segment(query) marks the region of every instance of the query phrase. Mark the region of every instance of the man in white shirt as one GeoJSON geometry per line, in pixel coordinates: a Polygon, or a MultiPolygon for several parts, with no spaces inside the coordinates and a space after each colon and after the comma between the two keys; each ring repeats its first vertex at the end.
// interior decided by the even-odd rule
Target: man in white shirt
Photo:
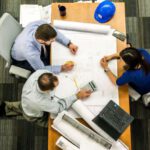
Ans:
{"type": "Polygon", "coordinates": [[[8,116],[22,114],[25,118],[27,120],[31,122],[35,122],[37,124],[41,126],[46,127],[48,126],[48,115],[49,113],[56,114],[60,113],[62,111],[67,109],[78,99],[84,99],[90,96],[91,92],[89,91],[81,90],[77,93],[74,94],[69,97],[61,99],[62,98],[57,98],[60,100],[56,101],[55,102],[55,97],[53,93],[55,88],[60,85],[59,84],[58,78],[48,71],[46,70],[38,70],[29,77],[24,86],[22,91],[22,95],[21,102],[5,102],[5,115],[8,116]]]}

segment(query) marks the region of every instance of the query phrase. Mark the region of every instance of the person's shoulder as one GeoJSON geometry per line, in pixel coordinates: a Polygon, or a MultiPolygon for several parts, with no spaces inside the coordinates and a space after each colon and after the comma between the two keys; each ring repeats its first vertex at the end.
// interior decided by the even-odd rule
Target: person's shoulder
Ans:
{"type": "Polygon", "coordinates": [[[49,71],[44,69],[41,69],[36,71],[30,75],[26,82],[26,85],[30,86],[28,85],[32,84],[31,85],[38,80],[38,79],[41,75],[45,73],[49,73],[49,71]]]}
{"type": "Polygon", "coordinates": [[[130,78],[135,76],[136,75],[140,73],[137,73],[141,70],[126,70],[123,74],[124,76],[129,77],[130,77],[130,78]]]}
{"type": "Polygon", "coordinates": [[[148,62],[150,58],[150,56],[149,52],[145,49],[144,48],[140,48],[138,49],[142,55],[146,58],[147,58],[148,62]]]}
{"type": "Polygon", "coordinates": [[[138,48],[138,50],[142,53],[148,53],[146,49],[142,48],[138,48]]]}

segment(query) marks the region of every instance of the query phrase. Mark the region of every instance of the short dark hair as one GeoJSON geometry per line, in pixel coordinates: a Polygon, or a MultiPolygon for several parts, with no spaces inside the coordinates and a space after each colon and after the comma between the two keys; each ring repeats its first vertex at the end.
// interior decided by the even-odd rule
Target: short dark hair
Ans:
{"type": "Polygon", "coordinates": [[[125,66],[127,70],[135,70],[138,65],[141,65],[141,69],[143,69],[143,71],[144,71],[146,75],[150,72],[150,65],[145,59],[142,55],[140,51],[137,49],[133,47],[128,47],[130,48],[126,48],[120,52],[120,56],[124,61],[126,64],[126,66],[125,66]]]}
{"type": "Polygon", "coordinates": [[[55,86],[54,82],[57,82],[58,80],[58,78],[51,73],[44,73],[41,75],[40,76],[38,79],[38,84],[39,88],[43,91],[52,90],[56,87],[55,86]]]}
{"type": "Polygon", "coordinates": [[[51,39],[56,37],[57,35],[57,33],[53,27],[48,24],[43,24],[39,26],[36,31],[35,34],[36,39],[41,39],[45,41],[49,41],[51,39]]]}

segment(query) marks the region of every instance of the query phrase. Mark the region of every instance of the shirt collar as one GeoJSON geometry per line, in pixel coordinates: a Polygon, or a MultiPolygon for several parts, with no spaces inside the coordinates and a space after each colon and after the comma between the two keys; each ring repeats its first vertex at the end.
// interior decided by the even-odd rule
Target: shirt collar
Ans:
{"type": "Polygon", "coordinates": [[[41,45],[37,40],[35,37],[35,32],[37,31],[34,31],[33,36],[33,40],[37,48],[41,51],[41,45]]]}
{"type": "Polygon", "coordinates": [[[39,93],[46,94],[46,92],[42,91],[39,87],[37,82],[36,84],[36,88],[39,93]]]}

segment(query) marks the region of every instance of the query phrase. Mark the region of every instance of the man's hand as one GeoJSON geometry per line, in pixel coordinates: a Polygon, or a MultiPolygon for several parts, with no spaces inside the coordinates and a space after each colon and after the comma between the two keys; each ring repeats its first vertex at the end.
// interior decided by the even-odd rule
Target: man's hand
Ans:
{"type": "Polygon", "coordinates": [[[100,64],[104,69],[108,68],[108,63],[105,57],[100,60],[100,64]]]}
{"type": "Polygon", "coordinates": [[[72,43],[70,43],[68,47],[70,49],[71,53],[75,55],[77,53],[78,47],[79,46],[77,46],[72,43]]]}
{"type": "Polygon", "coordinates": [[[65,71],[71,71],[72,70],[74,66],[74,62],[72,61],[67,61],[63,66],[62,64],[61,71],[67,72],[65,71]]]}
{"type": "Polygon", "coordinates": [[[80,90],[76,95],[78,99],[84,99],[90,96],[92,92],[89,90],[80,90]]]}

